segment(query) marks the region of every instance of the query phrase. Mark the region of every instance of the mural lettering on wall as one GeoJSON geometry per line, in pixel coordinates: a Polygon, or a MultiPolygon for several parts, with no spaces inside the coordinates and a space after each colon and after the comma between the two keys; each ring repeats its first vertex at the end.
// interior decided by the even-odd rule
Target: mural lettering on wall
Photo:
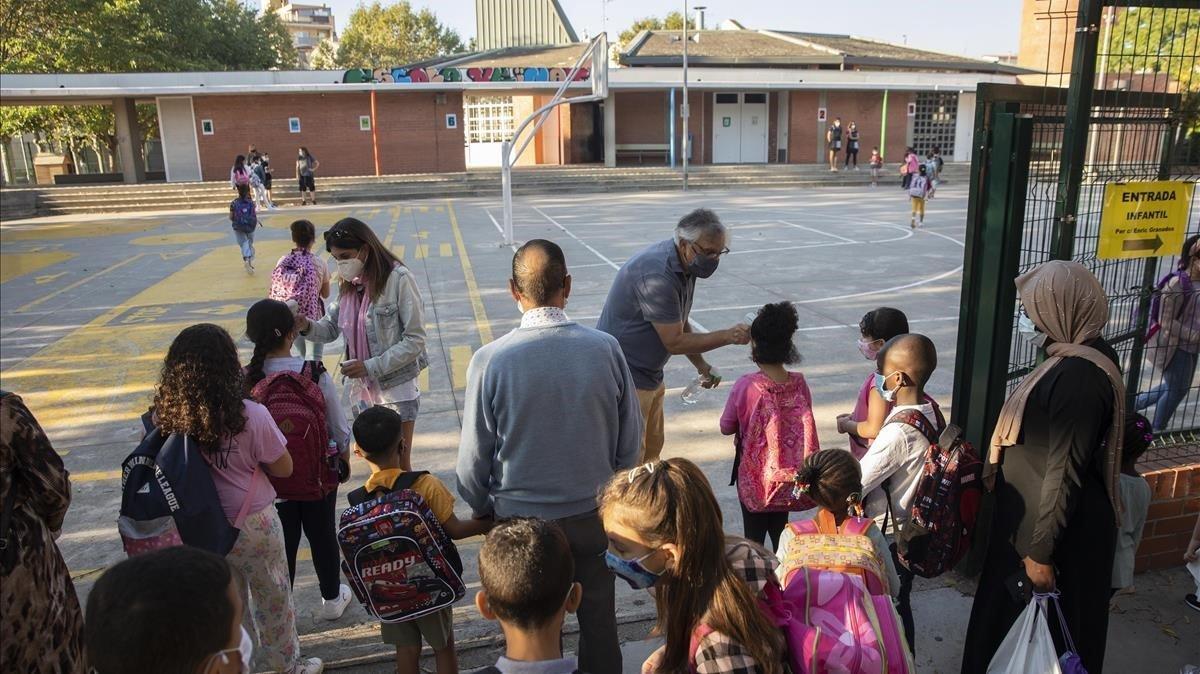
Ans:
{"type": "MultiPolygon", "coordinates": [[[[447,67],[413,68],[398,68],[377,68],[373,70],[365,68],[350,69],[344,72],[343,83],[427,83],[462,82],[563,82],[570,73],[570,68],[520,67],[473,67],[469,68],[447,67]]],[[[581,67],[575,74],[574,81],[587,81],[590,76],[590,69],[581,67]]]]}

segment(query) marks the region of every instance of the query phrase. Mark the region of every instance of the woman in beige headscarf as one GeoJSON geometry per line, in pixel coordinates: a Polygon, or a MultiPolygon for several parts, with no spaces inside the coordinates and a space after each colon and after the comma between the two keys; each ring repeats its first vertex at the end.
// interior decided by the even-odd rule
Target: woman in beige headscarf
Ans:
{"type": "MultiPolygon", "coordinates": [[[[1062,613],[1089,674],[1101,674],[1107,629],[1109,589],[1120,506],[1118,484],[1125,392],[1115,353],[1100,335],[1109,318],[1106,293],[1096,279],[1082,264],[1052,260],[1017,278],[1016,284],[1022,307],[1020,330],[1025,339],[1045,348],[1047,359],[1027,375],[1006,401],[991,440],[985,477],[994,483],[996,503],[986,559],[975,598],[965,643],[962,672],[982,672],[1026,604],[1010,591],[1017,579],[1040,591],[1059,590],[1062,613]]],[[[1051,630],[1058,633],[1058,620],[1050,619],[1051,630]]]]}

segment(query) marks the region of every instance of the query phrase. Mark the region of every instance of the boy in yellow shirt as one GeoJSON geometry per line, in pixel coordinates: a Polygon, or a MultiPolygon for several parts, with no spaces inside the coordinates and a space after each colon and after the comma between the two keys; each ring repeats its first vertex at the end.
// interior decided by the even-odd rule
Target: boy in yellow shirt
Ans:
{"type": "MultiPolygon", "coordinates": [[[[362,412],[353,424],[356,455],[366,460],[372,471],[363,488],[348,495],[351,506],[395,489],[409,488],[420,494],[450,537],[457,540],[485,533],[492,527],[492,520],[459,520],[454,513],[454,497],[439,479],[427,472],[418,472],[415,479],[403,467],[411,465],[410,447],[404,447],[401,416],[395,411],[385,406],[375,406],[362,412]]],[[[396,646],[396,667],[399,674],[419,674],[422,639],[434,650],[437,674],[455,674],[458,670],[453,636],[452,609],[448,607],[441,611],[405,622],[381,624],[382,642],[396,646]]]]}

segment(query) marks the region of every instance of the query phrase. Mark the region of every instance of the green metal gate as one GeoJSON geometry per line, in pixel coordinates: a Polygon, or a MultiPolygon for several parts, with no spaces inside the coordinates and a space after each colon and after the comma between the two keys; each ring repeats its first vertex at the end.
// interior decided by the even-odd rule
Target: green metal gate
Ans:
{"type": "MultiPolygon", "coordinates": [[[[979,85],[978,90],[953,406],[954,419],[978,447],[985,447],[1006,395],[1042,355],[1017,337],[1014,277],[1050,259],[1075,259],[1093,271],[1108,293],[1111,317],[1104,335],[1120,355],[1130,400],[1160,384],[1162,375],[1148,365],[1145,339],[1153,286],[1178,260],[1179,250],[1159,250],[1160,257],[1125,260],[1101,260],[1096,255],[1104,189],[1108,183],[1167,179],[1195,182],[1200,175],[1195,148],[1200,136],[1196,110],[1200,77],[1200,9],[1195,2],[1141,0],[1138,4],[1108,0],[1080,0],[1077,16],[1056,12],[1045,17],[1074,34],[1074,51],[1060,86],[979,85]]],[[[1200,435],[1200,386],[1194,376],[1185,397],[1158,440],[1159,453],[1195,443],[1200,435]]],[[[1188,215],[1188,234],[1200,232],[1194,200],[1188,215]]]]}

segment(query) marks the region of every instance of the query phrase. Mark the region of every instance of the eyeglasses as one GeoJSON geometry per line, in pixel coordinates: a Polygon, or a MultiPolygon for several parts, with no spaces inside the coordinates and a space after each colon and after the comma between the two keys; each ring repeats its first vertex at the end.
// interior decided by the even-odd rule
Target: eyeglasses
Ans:
{"type": "Polygon", "coordinates": [[[709,257],[720,257],[729,254],[731,251],[729,247],[725,247],[717,253],[710,250],[705,249],[694,242],[690,242],[693,248],[700,253],[709,257]]]}

